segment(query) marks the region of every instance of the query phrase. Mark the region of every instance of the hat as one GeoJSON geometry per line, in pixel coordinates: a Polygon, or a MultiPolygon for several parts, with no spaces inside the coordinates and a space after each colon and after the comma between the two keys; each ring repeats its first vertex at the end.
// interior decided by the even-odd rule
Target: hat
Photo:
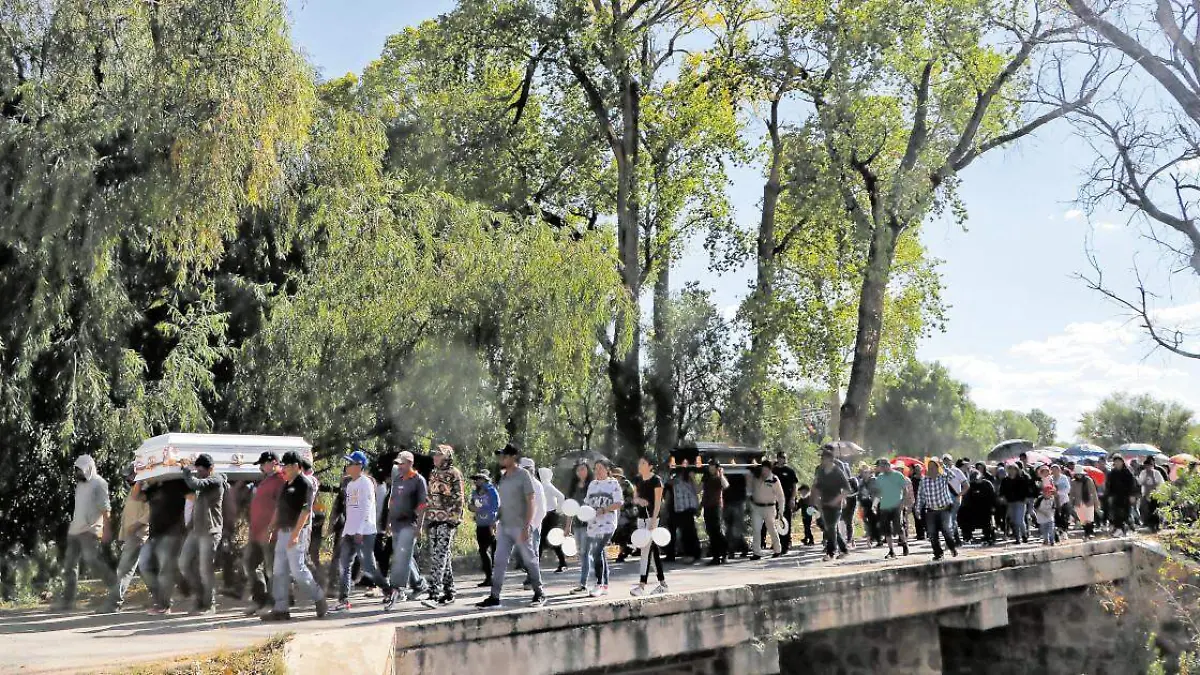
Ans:
{"type": "Polygon", "coordinates": [[[942,461],[945,463],[952,463],[953,461],[953,457],[949,453],[942,455],[942,461]]]}
{"type": "Polygon", "coordinates": [[[362,450],[357,450],[342,458],[348,464],[357,464],[361,466],[366,467],[369,462],[367,455],[362,450]]]}
{"type": "Polygon", "coordinates": [[[495,455],[512,456],[521,456],[521,451],[519,446],[511,442],[506,444],[503,449],[496,451],[495,455]]]}
{"type": "Polygon", "coordinates": [[[486,472],[481,471],[473,475],[472,478],[474,480],[479,480],[488,481],[491,479],[486,472]]]}
{"type": "Polygon", "coordinates": [[[876,467],[877,466],[890,465],[890,462],[885,458],[878,458],[875,462],[876,467]]]}
{"type": "Polygon", "coordinates": [[[446,457],[451,457],[453,453],[453,449],[452,446],[445,444],[441,444],[436,446],[435,446],[431,452],[432,455],[442,455],[446,457]]]}
{"type": "Polygon", "coordinates": [[[394,461],[395,464],[406,462],[409,463],[414,463],[415,458],[412,452],[408,451],[401,451],[397,456],[394,461]]]}
{"type": "Polygon", "coordinates": [[[260,455],[258,459],[254,464],[257,465],[261,465],[268,462],[279,462],[279,457],[274,451],[263,451],[260,455]]]}
{"type": "Polygon", "coordinates": [[[213,466],[213,459],[208,453],[200,453],[193,462],[196,467],[209,468],[210,470],[213,466]]]}
{"type": "Polygon", "coordinates": [[[533,470],[536,466],[534,462],[531,458],[523,457],[519,460],[519,467],[529,470],[533,470]]]}
{"type": "Polygon", "coordinates": [[[281,464],[286,465],[302,466],[302,459],[298,453],[294,451],[288,451],[282,456],[281,464]]]}

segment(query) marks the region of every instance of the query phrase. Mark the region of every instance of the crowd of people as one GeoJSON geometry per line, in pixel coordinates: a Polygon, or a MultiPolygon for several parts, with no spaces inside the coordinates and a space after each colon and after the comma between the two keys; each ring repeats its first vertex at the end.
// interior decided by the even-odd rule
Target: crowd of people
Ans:
{"type": "Polygon", "coordinates": [[[540,561],[548,548],[556,557],[560,574],[577,554],[578,582],[570,594],[601,597],[609,592],[611,548],[618,563],[638,556],[641,575],[629,592],[635,596],[668,592],[664,563],[678,560],[722,566],[734,558],[784,557],[795,544],[813,548],[819,530],[825,561],[846,557],[857,546],[887,548],[886,559],[910,555],[910,542],[928,538],[935,562],[969,544],[1028,543],[1032,533],[1043,546],[1055,546],[1076,526],[1083,539],[1161,525],[1155,491],[1171,476],[1151,458],[1130,465],[1121,455],[1081,463],[1070,459],[1035,465],[1025,455],[1003,464],[946,456],[904,463],[881,459],[853,467],[826,445],[810,482],[803,482],[782,453],[728,474],[717,461],[661,467],[643,455],[632,479],[607,459],[577,463],[563,491],[513,443],[497,451],[498,480],[484,471],[472,475],[468,486],[447,444],[432,448],[430,470],[417,471],[413,452],[399,452],[388,471],[369,472],[370,458],[360,450],[347,455],[331,513],[324,514],[316,501],[321,488],[306,457],[296,453],[263,452],[257,461],[259,480],[229,482],[206,453],[181,468],[182,478],[139,483],[132,464],[124,477],[130,486],[118,526],[112,524],[109,487],[89,455],[77,458],[74,511],[67,540],[61,610],[75,607],[79,562],[98,576],[109,593],[101,611],[120,612],[134,576],[140,574],[150,596],[150,614],[168,614],[177,598],[190,598],[192,614],[216,612],[218,568],[222,569],[226,591],[247,601],[246,615],[286,622],[297,599],[311,599],[318,617],[351,609],[350,591],[357,581],[377,589],[384,610],[415,600],[432,607],[456,602],[453,544],[464,519],[471,518],[487,595],[477,607],[498,607],[511,561],[524,572],[533,607],[547,602],[540,561]],[[333,554],[326,573],[319,563],[323,526],[333,525],[333,554]],[[111,567],[101,550],[112,538],[120,538],[119,563],[111,567]],[[235,548],[232,533],[245,515],[246,540],[235,548]],[[696,526],[699,517],[707,539],[706,552],[696,526]],[[418,564],[417,549],[424,548],[425,573],[418,564]],[[803,532],[791,532],[796,513],[803,532]]]}

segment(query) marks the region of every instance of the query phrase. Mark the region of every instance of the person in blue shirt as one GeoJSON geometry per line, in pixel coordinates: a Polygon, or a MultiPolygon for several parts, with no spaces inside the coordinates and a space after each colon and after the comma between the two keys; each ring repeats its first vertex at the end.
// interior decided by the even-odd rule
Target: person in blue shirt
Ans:
{"type": "Polygon", "coordinates": [[[492,574],[496,545],[496,525],[498,517],[500,501],[498,492],[486,473],[480,472],[472,476],[475,486],[467,508],[474,514],[477,541],[481,565],[486,578],[477,586],[490,588],[492,584],[492,574]]]}

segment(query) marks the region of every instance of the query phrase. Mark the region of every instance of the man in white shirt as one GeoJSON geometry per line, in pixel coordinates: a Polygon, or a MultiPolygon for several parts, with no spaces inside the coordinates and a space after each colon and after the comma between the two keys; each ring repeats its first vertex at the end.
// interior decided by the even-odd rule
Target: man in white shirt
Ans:
{"type": "Polygon", "coordinates": [[[339,601],[332,611],[344,611],[350,609],[349,594],[352,566],[355,556],[359,557],[363,575],[383,591],[385,597],[389,597],[391,590],[386,579],[378,569],[374,555],[374,543],[378,531],[377,520],[378,515],[376,485],[370,476],[364,472],[369,458],[361,451],[356,451],[343,458],[347,463],[346,470],[350,478],[345,490],[345,519],[338,563],[339,591],[339,601]]]}
{"type": "MultiPolygon", "coordinates": [[[[941,460],[954,497],[951,508],[950,521],[951,530],[954,536],[956,546],[962,547],[961,531],[958,525],[958,514],[962,504],[962,496],[968,487],[969,481],[965,473],[954,461],[950,454],[945,454],[941,460]]],[[[958,464],[963,464],[966,460],[959,460],[958,464]]]]}

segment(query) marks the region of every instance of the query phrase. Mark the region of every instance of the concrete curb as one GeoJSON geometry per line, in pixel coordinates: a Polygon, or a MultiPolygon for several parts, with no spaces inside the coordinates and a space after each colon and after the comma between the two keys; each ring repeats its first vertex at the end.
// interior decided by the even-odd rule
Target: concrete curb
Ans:
{"type": "Polygon", "coordinates": [[[327,675],[335,672],[344,675],[390,675],[393,671],[396,629],[394,624],[387,623],[377,626],[365,626],[304,635],[301,639],[292,639],[285,648],[284,659],[286,671],[290,675],[327,675]]]}

